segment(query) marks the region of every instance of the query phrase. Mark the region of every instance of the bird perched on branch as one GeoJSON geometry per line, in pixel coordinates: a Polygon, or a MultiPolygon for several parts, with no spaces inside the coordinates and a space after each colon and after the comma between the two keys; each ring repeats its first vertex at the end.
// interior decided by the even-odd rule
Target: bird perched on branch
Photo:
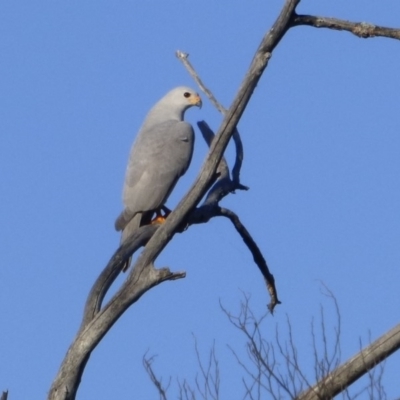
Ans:
{"type": "MultiPolygon", "coordinates": [[[[201,107],[202,103],[199,95],[193,90],[187,87],[177,87],[169,92],[152,107],[140,129],[130,152],[123,191],[123,197],[124,209],[115,222],[116,231],[122,231],[121,245],[142,225],[150,222],[154,212],[160,218],[161,210],[180,177],[186,172],[192,157],[194,141],[194,134],[193,127],[183,120],[185,111],[192,106],[201,107]]],[[[129,266],[130,259],[123,268],[124,272],[129,266]]]]}

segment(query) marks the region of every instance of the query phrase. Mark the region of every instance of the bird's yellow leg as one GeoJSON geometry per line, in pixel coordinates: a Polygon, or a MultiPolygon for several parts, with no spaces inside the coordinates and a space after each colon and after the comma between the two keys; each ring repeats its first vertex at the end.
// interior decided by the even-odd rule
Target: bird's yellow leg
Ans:
{"type": "Polygon", "coordinates": [[[163,207],[161,208],[156,210],[156,214],[155,218],[151,221],[151,224],[160,224],[164,223],[166,219],[171,211],[165,207],[163,207]],[[163,216],[161,210],[165,211],[163,216]]]}
{"type": "Polygon", "coordinates": [[[165,222],[166,218],[165,218],[161,215],[157,215],[151,222],[151,224],[161,224],[165,222]]]}

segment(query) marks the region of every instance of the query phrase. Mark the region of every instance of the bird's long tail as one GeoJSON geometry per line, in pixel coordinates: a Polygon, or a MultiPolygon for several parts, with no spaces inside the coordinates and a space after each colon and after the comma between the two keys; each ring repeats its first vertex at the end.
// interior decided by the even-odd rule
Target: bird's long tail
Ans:
{"type": "MultiPolygon", "coordinates": [[[[140,227],[141,223],[142,215],[141,213],[137,213],[128,223],[125,227],[122,232],[121,240],[121,244],[125,243],[134,232],[140,227]]],[[[132,257],[129,257],[129,258],[125,263],[122,268],[122,272],[126,272],[130,266],[132,257]]]]}

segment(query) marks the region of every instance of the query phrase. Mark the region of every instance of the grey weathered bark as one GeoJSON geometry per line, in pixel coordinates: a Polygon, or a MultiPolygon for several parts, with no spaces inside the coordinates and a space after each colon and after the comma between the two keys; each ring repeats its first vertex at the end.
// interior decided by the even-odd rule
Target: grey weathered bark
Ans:
{"type": "MultiPolygon", "coordinates": [[[[181,230],[190,217],[195,224],[197,220],[206,219],[216,215],[204,209],[193,213],[197,205],[216,179],[216,171],[228,143],[264,70],[268,64],[272,52],[290,27],[299,25],[324,26],[333,29],[346,29],[356,33],[342,21],[338,20],[334,23],[320,17],[316,20],[309,16],[296,16],[295,9],[301,0],[286,0],[281,12],[275,23],[263,38],[231,106],[226,113],[222,123],[210,147],[209,152],[198,177],[189,191],[162,226],[142,227],[125,246],[120,247],[94,285],[87,302],[81,327],[74,341],[68,351],[48,395],[48,400],[74,400],[86,364],[92,351],[121,315],[148,290],[164,281],[184,278],[185,272],[173,273],[166,268],[157,270],[153,265],[155,260],[174,235],[181,230]],[[126,281],[106,305],[102,307],[104,295],[120,271],[123,263],[134,251],[145,244],[145,248],[138,258],[126,281]]],[[[396,30],[387,31],[386,28],[372,29],[372,25],[359,36],[363,37],[381,34],[388,37],[399,37],[396,30]]],[[[233,180],[239,185],[239,171],[235,169],[233,180]]],[[[235,223],[235,218],[231,215],[231,221],[235,223]]],[[[241,159],[238,165],[240,171],[241,159]]],[[[239,147],[242,143],[236,142],[239,147]]]]}
{"type": "Polygon", "coordinates": [[[298,26],[302,25],[320,28],[325,28],[342,31],[347,31],[361,38],[385,37],[400,40],[400,30],[391,28],[383,27],[364,22],[354,22],[331,18],[307,15],[297,15],[293,18],[291,26],[298,26]]]}
{"type": "Polygon", "coordinates": [[[315,385],[298,396],[296,400],[311,400],[330,399],[342,392],[354,382],[378,364],[396,351],[400,349],[400,324],[395,327],[368,346],[342,365],[337,368],[315,385]]]}

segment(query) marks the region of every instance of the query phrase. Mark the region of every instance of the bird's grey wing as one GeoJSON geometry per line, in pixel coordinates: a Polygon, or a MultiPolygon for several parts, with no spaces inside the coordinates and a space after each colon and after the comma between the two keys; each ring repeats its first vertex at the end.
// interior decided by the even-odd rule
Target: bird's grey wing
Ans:
{"type": "MultiPolygon", "coordinates": [[[[141,209],[137,206],[138,202],[136,196],[141,192],[138,190],[133,190],[134,187],[140,189],[140,181],[147,167],[145,157],[141,157],[141,154],[144,154],[148,145],[145,133],[142,129],[138,134],[132,146],[128,161],[125,177],[123,192],[123,201],[125,208],[118,217],[115,222],[115,229],[118,231],[124,230],[128,224],[141,209]]],[[[135,226],[140,227],[135,222],[135,226]]]]}
{"type": "Polygon", "coordinates": [[[191,125],[183,121],[170,120],[141,131],[133,147],[128,165],[124,190],[124,202],[126,207],[134,213],[144,211],[153,210],[164,204],[180,176],[185,173],[190,163],[193,151],[194,139],[194,132],[191,125]]]}

